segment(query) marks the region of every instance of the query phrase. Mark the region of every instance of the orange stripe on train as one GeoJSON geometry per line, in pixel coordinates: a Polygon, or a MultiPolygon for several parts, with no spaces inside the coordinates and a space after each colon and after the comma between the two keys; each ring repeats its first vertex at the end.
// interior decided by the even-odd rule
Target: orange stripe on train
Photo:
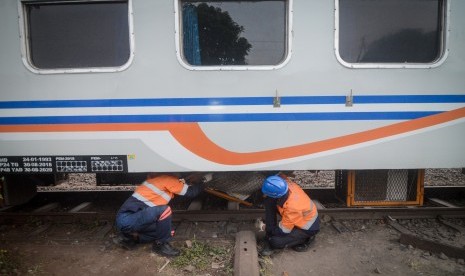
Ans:
{"type": "Polygon", "coordinates": [[[169,131],[176,140],[185,148],[198,156],[213,162],[226,165],[244,165],[293,158],[341,148],[405,133],[436,125],[465,117],[465,107],[454,110],[412,120],[398,123],[361,132],[309,143],[287,147],[257,152],[240,153],[230,151],[219,146],[208,138],[197,123],[151,123],[129,124],[120,123],[110,124],[74,124],[52,125],[6,125],[0,126],[0,132],[75,132],[98,131],[169,131]]]}
{"type": "Polygon", "coordinates": [[[204,133],[197,124],[192,124],[180,129],[169,130],[175,138],[186,148],[197,155],[214,162],[227,165],[242,165],[272,161],[285,159],[308,155],[349,146],[392,136],[432,126],[465,117],[465,108],[461,108],[455,110],[412,120],[398,123],[374,129],[324,140],[293,146],[276,149],[257,152],[241,153],[233,152],[223,149],[211,141],[204,133]]]}

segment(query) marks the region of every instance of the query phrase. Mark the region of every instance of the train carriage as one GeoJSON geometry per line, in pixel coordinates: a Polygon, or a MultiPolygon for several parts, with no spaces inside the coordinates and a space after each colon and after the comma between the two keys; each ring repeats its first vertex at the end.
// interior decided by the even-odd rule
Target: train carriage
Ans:
{"type": "Polygon", "coordinates": [[[465,167],[465,24],[465,2],[458,0],[337,0],[333,1],[277,0],[252,1],[142,0],[106,1],[27,1],[9,0],[0,2],[0,34],[2,38],[0,58],[0,172],[4,175],[83,172],[90,173],[136,173],[156,171],[185,172],[199,171],[342,170],[441,168],[465,167]]]}

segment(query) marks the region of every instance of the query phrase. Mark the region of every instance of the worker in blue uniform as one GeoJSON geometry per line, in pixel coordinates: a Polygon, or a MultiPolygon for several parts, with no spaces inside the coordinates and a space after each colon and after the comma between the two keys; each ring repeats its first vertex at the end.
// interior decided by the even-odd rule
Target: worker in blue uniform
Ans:
{"type": "Polygon", "coordinates": [[[119,210],[116,216],[116,227],[119,233],[118,239],[114,240],[124,248],[130,250],[135,248],[136,244],[143,243],[153,242],[152,248],[152,252],[165,256],[176,256],[180,254],[179,250],[175,248],[169,243],[172,239],[172,210],[168,204],[175,195],[179,195],[192,198],[198,195],[203,189],[202,183],[194,185],[189,185],[183,180],[173,175],[165,174],[157,174],[148,177],[148,179],[136,188],[133,194],[124,203],[119,210]]]}
{"type": "Polygon", "coordinates": [[[264,201],[265,209],[265,223],[262,227],[266,234],[263,248],[260,252],[263,256],[271,255],[275,249],[281,249],[289,247],[299,252],[307,251],[310,245],[315,240],[315,235],[319,232],[320,226],[317,207],[307,194],[302,189],[302,188],[292,181],[285,175],[281,173],[266,178],[262,186],[262,191],[265,197],[264,201]],[[281,220],[277,222],[277,214],[281,215],[281,220]]]}

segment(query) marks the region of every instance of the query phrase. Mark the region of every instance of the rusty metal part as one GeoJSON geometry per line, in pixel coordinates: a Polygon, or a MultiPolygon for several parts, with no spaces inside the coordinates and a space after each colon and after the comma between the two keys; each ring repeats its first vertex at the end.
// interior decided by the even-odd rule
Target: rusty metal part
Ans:
{"type": "MultiPolygon", "coordinates": [[[[335,219],[345,220],[354,219],[383,219],[387,216],[397,219],[428,218],[436,218],[440,215],[446,218],[465,218],[465,208],[427,207],[420,207],[418,208],[359,208],[355,209],[351,208],[327,208],[318,211],[320,216],[327,215],[335,219]]],[[[8,212],[0,212],[0,224],[17,223],[24,223],[34,218],[45,220],[57,220],[64,223],[69,222],[86,221],[91,220],[96,221],[100,220],[113,221],[117,211],[113,212],[78,212],[74,213],[60,212],[30,213],[8,212]]],[[[173,210],[173,221],[180,221],[185,220],[190,221],[241,221],[254,220],[260,217],[264,218],[265,211],[262,209],[242,209],[240,210],[196,210],[192,211],[184,210],[173,210]]]]}
{"type": "Polygon", "coordinates": [[[387,217],[386,220],[389,225],[401,233],[400,238],[400,243],[407,245],[410,245],[417,248],[431,252],[438,253],[444,253],[446,256],[456,258],[465,258],[465,249],[458,247],[442,243],[425,238],[419,236],[411,232],[411,231],[397,223],[392,217],[387,217]]]}
{"type": "Polygon", "coordinates": [[[431,252],[438,253],[444,253],[446,256],[454,258],[463,259],[465,258],[465,249],[454,246],[441,243],[424,238],[418,236],[413,234],[401,233],[400,239],[400,243],[413,246],[413,247],[417,248],[431,252]]]}
{"type": "Polygon", "coordinates": [[[253,205],[252,203],[245,201],[235,197],[229,195],[220,191],[215,190],[211,188],[207,188],[206,187],[205,192],[227,200],[237,202],[249,207],[252,207],[253,205]]]}
{"type": "Polygon", "coordinates": [[[465,234],[465,227],[458,225],[455,224],[445,220],[442,216],[439,216],[438,219],[438,221],[444,225],[445,225],[450,228],[453,229],[458,232],[462,234],[465,234]]]}
{"type": "MultiPolygon", "coordinates": [[[[460,208],[421,207],[417,208],[383,208],[375,209],[361,208],[357,209],[349,208],[327,208],[318,211],[320,215],[326,214],[336,219],[382,219],[388,215],[394,218],[435,218],[439,215],[449,218],[465,218],[465,208],[460,208]]],[[[253,220],[259,217],[264,217],[265,212],[264,209],[244,209],[242,210],[214,211],[203,210],[197,211],[184,211],[178,210],[173,211],[174,215],[174,220],[179,219],[185,219],[193,221],[210,221],[233,220],[239,221],[252,219],[253,220]]]]}

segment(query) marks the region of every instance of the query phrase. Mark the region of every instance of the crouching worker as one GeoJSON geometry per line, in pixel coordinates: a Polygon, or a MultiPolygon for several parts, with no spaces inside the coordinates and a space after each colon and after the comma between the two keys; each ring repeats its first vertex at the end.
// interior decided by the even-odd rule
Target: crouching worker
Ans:
{"type": "Polygon", "coordinates": [[[283,174],[268,177],[264,182],[262,187],[262,191],[265,197],[264,203],[265,207],[265,223],[264,227],[266,232],[265,239],[265,244],[260,253],[264,256],[271,255],[275,249],[280,249],[290,247],[299,252],[303,252],[307,250],[314,239],[320,228],[318,214],[316,206],[305,192],[295,183],[290,180],[283,174]],[[281,217],[281,221],[277,223],[277,217],[278,211],[281,217]]]}
{"type": "Polygon", "coordinates": [[[151,174],[147,180],[137,187],[131,197],[126,200],[119,210],[116,216],[116,227],[119,232],[119,236],[116,241],[124,248],[129,250],[134,249],[137,243],[144,243],[153,242],[152,248],[152,252],[165,256],[178,256],[181,252],[169,244],[172,239],[172,210],[168,204],[175,194],[192,198],[198,195],[203,189],[203,184],[193,185],[187,185],[184,180],[168,174],[151,174]]]}

